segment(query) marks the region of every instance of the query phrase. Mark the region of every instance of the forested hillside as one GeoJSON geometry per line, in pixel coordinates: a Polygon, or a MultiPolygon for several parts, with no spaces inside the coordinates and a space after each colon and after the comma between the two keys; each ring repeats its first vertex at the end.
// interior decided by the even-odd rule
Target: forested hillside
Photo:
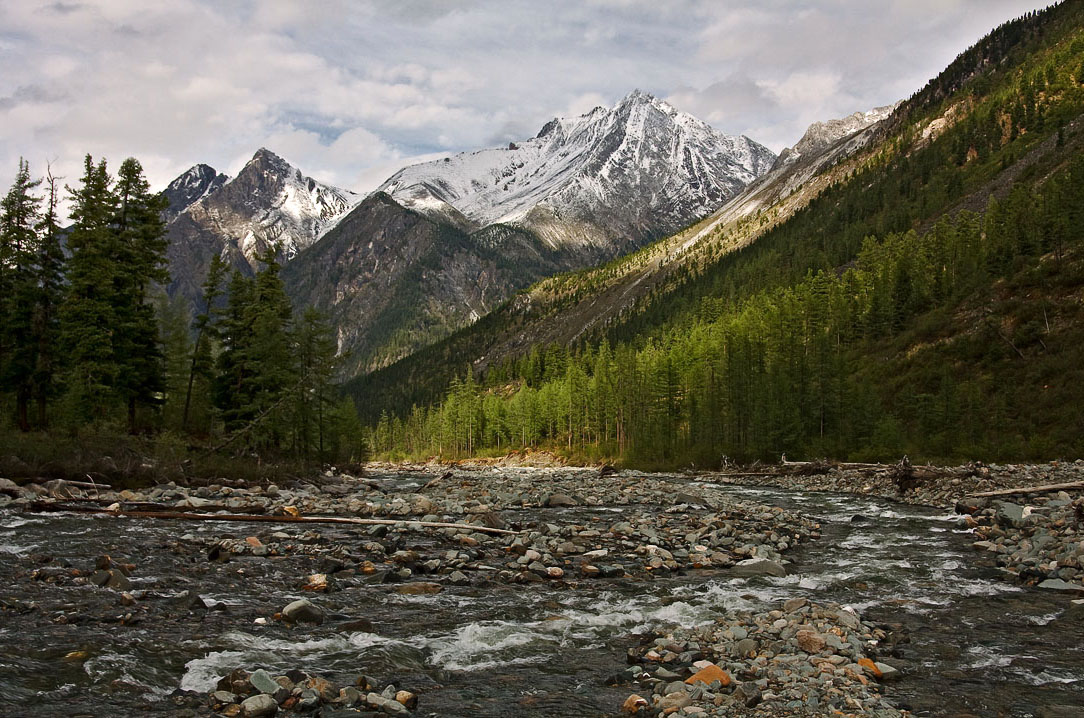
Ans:
{"type": "Polygon", "coordinates": [[[477,377],[463,371],[438,404],[412,409],[391,403],[374,430],[375,449],[387,453],[460,455],[528,446],[549,446],[585,456],[618,457],[641,465],[718,464],[725,456],[742,460],[787,456],[982,458],[1047,458],[1084,450],[1074,417],[1081,400],[1081,307],[1084,265],[1079,209],[1084,193],[1080,115],[1084,108],[1084,22],[1081,2],[1069,2],[1004,25],[965,53],[896,112],[856,169],[789,220],[747,247],[690,269],[680,282],[661,288],[602,335],[574,346],[538,347],[477,377]]]}

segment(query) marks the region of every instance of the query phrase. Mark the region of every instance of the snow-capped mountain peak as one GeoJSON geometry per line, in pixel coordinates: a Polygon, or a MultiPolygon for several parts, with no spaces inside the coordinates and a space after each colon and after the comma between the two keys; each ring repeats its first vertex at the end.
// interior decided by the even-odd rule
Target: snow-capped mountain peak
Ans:
{"type": "Polygon", "coordinates": [[[479,227],[500,222],[528,227],[554,245],[569,241],[597,243],[615,235],[635,244],[671,231],[710,212],[770,167],[776,157],[770,150],[744,137],[729,136],[645,92],[635,90],[611,108],[598,107],[579,117],[550,119],[535,137],[503,147],[463,153],[402,169],[378,188],[409,208],[446,218],[454,211],[479,227]],[[557,224],[577,227],[576,233],[565,232],[557,224]]]}
{"type": "Polygon", "coordinates": [[[229,181],[215,198],[227,201],[236,220],[223,227],[229,235],[239,240],[241,251],[250,262],[255,262],[255,255],[265,246],[277,242],[284,260],[288,260],[320,237],[362,199],[356,193],[325,184],[305,175],[297,168],[267,148],[260,148],[235,178],[229,181]]]}

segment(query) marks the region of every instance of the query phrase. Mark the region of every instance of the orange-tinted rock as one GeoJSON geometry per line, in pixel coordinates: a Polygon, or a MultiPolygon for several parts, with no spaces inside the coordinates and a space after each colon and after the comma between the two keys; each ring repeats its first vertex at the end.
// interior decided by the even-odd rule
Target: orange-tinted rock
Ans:
{"type": "Polygon", "coordinates": [[[649,704],[647,700],[636,694],[632,694],[624,701],[622,708],[623,712],[630,715],[635,715],[639,712],[641,708],[647,707],[649,704]]]}
{"type": "Polygon", "coordinates": [[[872,660],[868,658],[862,658],[858,660],[858,664],[864,668],[868,672],[876,678],[882,678],[882,672],[872,660]]]}
{"type": "Polygon", "coordinates": [[[824,638],[818,633],[812,630],[799,630],[796,635],[796,640],[800,648],[807,653],[814,654],[818,653],[825,648],[826,642],[824,638]]]}
{"type": "Polygon", "coordinates": [[[692,676],[688,678],[685,682],[690,685],[699,682],[706,684],[710,684],[715,681],[719,681],[722,687],[728,686],[731,682],[731,678],[728,673],[716,665],[712,664],[702,669],[692,676]]]}

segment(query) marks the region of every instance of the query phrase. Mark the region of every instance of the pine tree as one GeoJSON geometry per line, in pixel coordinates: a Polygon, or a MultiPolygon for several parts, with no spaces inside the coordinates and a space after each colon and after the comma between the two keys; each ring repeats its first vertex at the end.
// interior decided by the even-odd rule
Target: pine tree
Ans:
{"type": "Polygon", "coordinates": [[[16,403],[16,420],[20,430],[27,431],[30,427],[28,409],[34,386],[34,379],[36,344],[34,334],[34,308],[36,303],[38,277],[36,269],[41,198],[32,194],[41,181],[31,179],[28,163],[21,159],[14,184],[0,203],[0,290],[3,322],[0,343],[0,378],[5,386],[14,387],[16,403]]]}
{"type": "Polygon", "coordinates": [[[161,405],[165,386],[165,374],[154,309],[149,302],[151,287],[168,282],[165,254],[167,243],[161,214],[167,203],[163,195],[151,193],[140,163],[132,157],[121,163],[115,190],[118,206],[114,222],[120,267],[115,276],[117,328],[114,341],[118,371],[117,392],[126,403],[129,431],[133,433],[137,430],[137,405],[161,405]]]}
{"type": "Polygon", "coordinates": [[[181,421],[181,430],[188,430],[193,392],[198,377],[203,388],[208,387],[213,377],[213,368],[212,345],[218,336],[217,327],[213,320],[216,314],[216,303],[223,290],[222,284],[225,277],[227,265],[220,255],[214,255],[211,260],[206,279],[203,285],[202,305],[203,311],[197,315],[194,327],[196,336],[192,353],[181,421]]]}
{"type": "Polygon", "coordinates": [[[294,417],[296,450],[304,458],[309,458],[314,453],[322,461],[326,460],[329,446],[329,424],[336,399],[333,382],[336,369],[337,345],[332,328],[325,315],[310,307],[304,314],[296,329],[296,342],[299,380],[297,384],[294,417]]]}
{"type": "Polygon", "coordinates": [[[61,231],[57,215],[58,199],[58,179],[47,169],[45,209],[38,227],[39,239],[37,266],[38,277],[37,286],[38,292],[34,315],[33,330],[37,347],[34,374],[34,392],[37,409],[37,422],[40,429],[47,428],[47,406],[49,401],[57,392],[57,377],[59,361],[57,342],[59,329],[58,310],[64,295],[63,273],[64,269],[64,255],[61,245],[61,231]]]}
{"type": "Polygon", "coordinates": [[[114,336],[118,321],[116,290],[120,280],[117,260],[120,250],[112,223],[116,215],[117,203],[105,160],[95,163],[88,154],[84,163],[84,172],[79,188],[68,187],[73,224],[66,241],[71,255],[67,263],[68,289],[60,309],[60,341],[67,353],[65,377],[66,401],[70,414],[69,419],[78,424],[104,419],[120,372],[115,353],[114,336]]]}

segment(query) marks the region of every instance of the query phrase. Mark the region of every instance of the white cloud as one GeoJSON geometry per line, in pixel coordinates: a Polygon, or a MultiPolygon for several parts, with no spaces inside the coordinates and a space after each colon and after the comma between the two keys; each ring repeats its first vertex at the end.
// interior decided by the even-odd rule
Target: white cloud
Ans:
{"type": "Polygon", "coordinates": [[[196,161],[234,172],[259,146],[268,146],[316,177],[360,190],[369,190],[407,161],[531,137],[550,117],[576,115],[613,102],[635,87],[660,95],[728,132],[742,132],[777,149],[794,142],[809,122],[891,102],[915,90],[969,44],[1000,22],[1045,3],[1025,0],[833,0],[737,0],[725,3],[640,0],[540,3],[529,0],[477,0],[452,4],[436,0],[323,0],[317,6],[296,0],[172,0],[167,3],[121,0],[58,3],[0,0],[0,182],[9,182],[19,156],[27,156],[36,172],[54,159],[54,170],[75,182],[84,152],[108,157],[115,166],[128,155],[140,157],[152,182],[160,187],[196,161]]]}

